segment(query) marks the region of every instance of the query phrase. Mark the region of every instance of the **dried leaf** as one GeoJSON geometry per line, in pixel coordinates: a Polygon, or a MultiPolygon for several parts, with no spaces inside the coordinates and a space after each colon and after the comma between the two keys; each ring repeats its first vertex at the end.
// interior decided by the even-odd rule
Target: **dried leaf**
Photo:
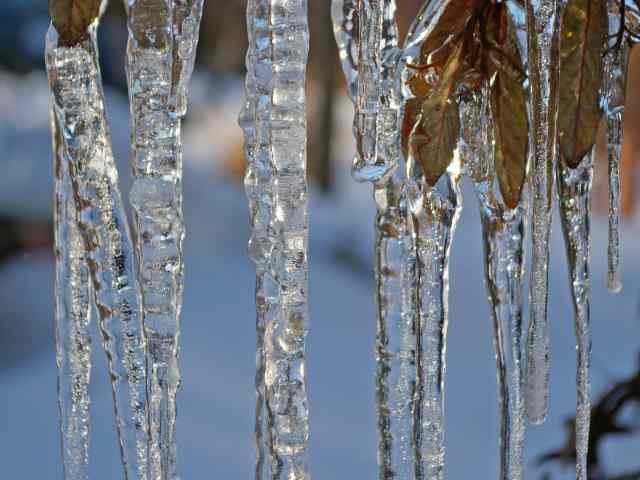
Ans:
{"type": "Polygon", "coordinates": [[[100,13],[101,0],[49,0],[49,9],[53,24],[59,36],[59,41],[60,45],[70,47],[76,45],[88,37],[88,28],[98,17],[100,13]]]}
{"type": "Polygon", "coordinates": [[[602,115],[600,107],[600,91],[603,80],[603,49],[608,31],[608,19],[605,0],[568,0],[563,17],[560,44],[560,93],[558,118],[559,142],[561,157],[570,167],[575,168],[594,145],[598,124],[602,115]]]}
{"type": "Polygon", "coordinates": [[[451,54],[456,45],[454,41],[464,30],[467,23],[472,16],[477,6],[482,3],[482,0],[449,0],[443,8],[435,26],[428,35],[421,47],[420,61],[424,64],[436,65],[440,65],[444,64],[451,54]]]}
{"type": "Polygon", "coordinates": [[[518,47],[515,28],[505,3],[494,5],[488,12],[486,37],[489,44],[484,46],[485,69],[490,80],[491,102],[494,130],[494,145],[495,167],[501,194],[506,205],[510,208],[514,208],[518,205],[525,180],[526,172],[529,127],[526,102],[526,93],[523,85],[524,77],[524,68],[518,47]]]}
{"type": "Polygon", "coordinates": [[[461,74],[464,48],[462,43],[458,43],[446,63],[437,84],[427,97],[422,101],[419,119],[409,137],[408,142],[409,153],[414,155],[421,164],[426,181],[431,187],[435,184],[451,163],[460,133],[459,110],[457,102],[452,97],[461,74]]]}
{"type": "Polygon", "coordinates": [[[172,41],[171,32],[171,24],[172,20],[166,0],[137,0],[133,3],[129,5],[128,14],[131,24],[134,24],[133,32],[133,36],[138,45],[143,48],[152,48],[163,49],[170,45],[172,41]]]}

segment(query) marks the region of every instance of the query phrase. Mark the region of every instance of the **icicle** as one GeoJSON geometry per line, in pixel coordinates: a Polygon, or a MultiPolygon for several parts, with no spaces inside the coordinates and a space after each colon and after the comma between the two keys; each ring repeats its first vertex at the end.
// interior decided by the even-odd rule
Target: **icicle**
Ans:
{"type": "MultiPolygon", "coordinates": [[[[404,189],[404,173],[397,168],[387,180],[386,170],[398,166],[400,155],[399,132],[400,93],[397,88],[396,73],[399,56],[394,1],[371,2],[366,8],[375,10],[376,19],[382,15],[379,37],[376,43],[367,47],[377,49],[374,53],[357,48],[357,19],[371,11],[357,12],[356,3],[350,0],[334,0],[332,10],[335,35],[343,68],[352,100],[356,103],[361,93],[358,68],[359,63],[358,52],[377,58],[378,72],[371,72],[367,67],[365,73],[377,78],[379,91],[377,97],[370,99],[376,118],[374,128],[361,133],[377,137],[368,144],[375,144],[377,157],[367,164],[357,163],[356,170],[377,173],[366,180],[381,180],[374,185],[374,197],[377,206],[375,255],[376,259],[376,295],[377,313],[376,358],[377,362],[376,387],[379,445],[378,454],[381,479],[407,479],[412,477],[415,469],[413,439],[413,416],[412,409],[416,380],[415,349],[416,342],[415,331],[415,253],[412,235],[407,219],[407,208],[404,189]],[[371,162],[379,166],[372,169],[371,162]]],[[[369,30],[370,36],[376,33],[369,30]]]]}
{"type": "Polygon", "coordinates": [[[52,128],[55,182],[55,209],[54,213],[56,270],[55,299],[56,358],[58,369],[58,400],[59,404],[64,473],[65,480],[89,480],[90,399],[89,386],[91,371],[91,339],[90,335],[91,313],[91,298],[90,281],[84,245],[78,229],[75,203],[62,141],[56,118],[52,115],[52,128]]]}
{"type": "Polygon", "coordinates": [[[395,90],[395,76],[397,63],[398,45],[397,30],[395,20],[396,0],[358,0],[356,17],[358,24],[357,30],[358,70],[356,86],[354,129],[357,147],[352,170],[354,178],[359,181],[380,181],[398,165],[382,149],[382,144],[390,134],[389,127],[392,127],[391,134],[394,139],[398,136],[396,132],[398,105],[389,105],[385,99],[390,88],[395,90]]]}
{"type": "Polygon", "coordinates": [[[577,455],[576,474],[578,480],[587,480],[587,460],[589,441],[590,413],[590,368],[591,338],[589,328],[590,304],[589,306],[590,286],[589,266],[590,258],[590,206],[593,171],[592,153],[589,153],[574,170],[560,162],[558,170],[558,189],[560,200],[560,212],[567,253],[570,281],[574,311],[575,328],[577,341],[577,404],[576,427],[576,449],[577,455]]]}
{"type": "Polygon", "coordinates": [[[549,246],[551,226],[554,168],[556,157],[558,86],[558,33],[559,5],[558,0],[526,0],[529,74],[531,94],[532,138],[533,155],[532,178],[532,197],[533,205],[532,238],[533,251],[529,297],[530,313],[527,347],[526,411],[530,423],[537,424],[544,422],[548,410],[549,368],[548,283],[549,246]]]}
{"type": "MultiPolygon", "coordinates": [[[[309,430],[305,367],[305,341],[308,327],[307,286],[308,279],[307,266],[308,225],[307,214],[305,80],[308,48],[307,0],[251,0],[248,5],[249,51],[247,57],[247,101],[239,120],[245,132],[248,164],[245,183],[250,204],[253,229],[248,251],[257,264],[258,344],[264,350],[258,352],[258,372],[256,377],[258,396],[256,435],[258,442],[264,438],[263,425],[268,426],[266,451],[272,479],[305,480],[310,478],[307,466],[307,454],[309,430]],[[266,420],[262,420],[261,395],[265,398],[266,420]]],[[[257,475],[261,475],[262,449],[258,448],[257,475]]]]}
{"type": "Polygon", "coordinates": [[[78,213],[80,230],[87,250],[88,262],[93,282],[95,301],[99,312],[104,345],[110,368],[125,477],[129,479],[146,479],[147,435],[144,340],[140,318],[140,308],[135,279],[133,250],[124,209],[118,187],[118,177],[111,148],[111,142],[105,114],[94,27],[89,38],[72,47],[58,46],[58,34],[52,26],[47,37],[46,60],[49,79],[55,102],[55,112],[61,131],[78,213]]]}
{"type": "Polygon", "coordinates": [[[187,110],[187,86],[194,64],[203,0],[180,2],[175,0],[125,1],[128,16],[129,38],[127,53],[127,71],[132,120],[132,147],[131,160],[134,182],[129,196],[135,219],[134,240],[138,260],[138,276],[142,294],[144,327],[147,340],[147,390],[149,394],[150,460],[150,477],[155,480],[176,478],[176,395],[180,382],[178,360],[183,279],[183,262],[182,247],[184,235],[182,208],[182,159],[181,118],[187,110]]]}
{"type": "Polygon", "coordinates": [[[639,16],[628,1],[625,5],[626,20],[623,25],[621,21],[623,17],[617,1],[609,2],[609,31],[610,39],[608,43],[609,49],[605,58],[605,72],[604,105],[607,122],[607,139],[609,194],[609,230],[607,287],[614,292],[622,291],[622,274],[620,264],[620,254],[621,246],[619,230],[621,203],[620,192],[620,167],[624,110],[626,82],[630,46],[629,41],[636,41],[622,29],[633,28],[628,21],[639,16]]]}
{"type": "Polygon", "coordinates": [[[522,455],[526,425],[522,387],[523,381],[522,344],[523,273],[524,259],[525,203],[523,199],[516,209],[508,209],[502,200],[496,182],[493,157],[493,138],[489,108],[488,92],[486,88],[474,97],[461,103],[461,115],[462,141],[460,145],[462,161],[468,174],[473,179],[480,208],[484,243],[485,279],[492,315],[494,335],[493,342],[496,356],[498,389],[501,418],[500,439],[500,480],[518,480],[522,478],[522,455]]]}

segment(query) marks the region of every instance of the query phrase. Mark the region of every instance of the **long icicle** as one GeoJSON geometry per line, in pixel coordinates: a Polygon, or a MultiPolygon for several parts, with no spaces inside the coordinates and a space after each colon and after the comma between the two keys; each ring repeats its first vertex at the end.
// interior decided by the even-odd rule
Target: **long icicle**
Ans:
{"type": "Polygon", "coordinates": [[[250,50],[248,55],[247,104],[240,119],[247,134],[247,151],[249,155],[249,168],[245,182],[252,210],[253,230],[249,248],[250,254],[258,264],[258,294],[277,296],[267,322],[264,326],[264,389],[270,474],[272,479],[305,480],[310,478],[307,463],[309,425],[305,367],[305,346],[308,327],[307,285],[308,281],[307,256],[308,234],[306,164],[306,72],[309,38],[306,0],[257,0],[249,3],[250,50]],[[270,182],[265,185],[265,176],[270,182]]]}
{"type": "Polygon", "coordinates": [[[268,479],[273,457],[265,458],[272,449],[272,442],[269,425],[271,416],[267,410],[265,384],[266,361],[264,344],[267,325],[276,320],[280,305],[278,288],[270,269],[270,259],[276,243],[273,229],[275,214],[274,170],[269,151],[269,97],[272,74],[271,69],[260,70],[260,66],[270,63],[270,34],[267,25],[261,22],[265,15],[258,9],[267,7],[258,0],[249,0],[247,7],[248,47],[246,58],[247,74],[245,84],[246,100],[238,121],[245,135],[245,152],[247,164],[244,183],[250,209],[252,230],[248,251],[256,266],[256,375],[255,379],[256,399],[255,428],[256,457],[255,474],[256,480],[268,479]]]}
{"type": "Polygon", "coordinates": [[[176,395],[181,379],[178,363],[180,324],[183,284],[183,252],[184,224],[182,210],[182,156],[181,119],[187,110],[187,86],[194,65],[203,0],[178,1],[174,0],[137,1],[125,1],[128,16],[129,38],[127,52],[127,73],[132,123],[131,160],[134,181],[129,197],[134,213],[134,241],[138,262],[138,277],[141,288],[145,334],[147,341],[147,389],[149,401],[149,427],[150,431],[149,474],[153,480],[170,480],[176,478],[176,395]]]}
{"type": "Polygon", "coordinates": [[[47,36],[46,61],[50,84],[54,99],[54,109],[62,134],[65,158],[68,163],[75,201],[78,209],[79,227],[85,244],[104,345],[110,369],[121,452],[125,478],[143,480],[147,478],[147,422],[145,382],[145,349],[134,263],[134,254],[125,212],[118,186],[118,177],[112,153],[110,136],[105,112],[96,41],[96,21],[90,28],[89,37],[73,46],[60,46],[57,32],[52,25],[47,36]]]}
{"type": "Polygon", "coordinates": [[[89,480],[90,403],[89,386],[91,371],[91,295],[90,280],[84,244],[78,228],[75,202],[64,151],[63,141],[56,117],[52,115],[52,129],[55,184],[55,208],[54,212],[56,269],[55,300],[56,361],[58,369],[58,396],[64,476],[65,480],[89,480]]]}
{"type": "Polygon", "coordinates": [[[533,163],[532,168],[532,198],[533,208],[532,231],[532,256],[529,301],[530,314],[527,341],[526,410],[529,421],[536,425],[545,421],[548,409],[549,369],[548,278],[549,247],[553,198],[554,172],[556,157],[558,86],[558,36],[559,0],[526,0],[526,10],[528,41],[528,56],[531,97],[533,163]]]}
{"type": "MultiPolygon", "coordinates": [[[[608,159],[609,201],[608,259],[607,288],[614,292],[620,292],[623,286],[620,262],[621,248],[620,234],[619,230],[621,209],[620,182],[620,165],[622,148],[624,111],[626,83],[630,48],[627,39],[621,37],[621,43],[614,45],[609,45],[610,49],[605,58],[605,81],[604,102],[607,125],[607,153],[608,159]]],[[[620,23],[621,17],[617,9],[617,4],[611,12],[611,4],[609,13],[610,23],[610,34],[616,42],[619,38],[616,34],[621,27],[620,23]]],[[[609,2],[614,4],[618,2],[609,2]]]]}
{"type": "Polygon", "coordinates": [[[524,199],[516,209],[508,209],[500,199],[494,172],[493,147],[488,92],[486,88],[474,97],[461,103],[461,127],[462,131],[461,154],[466,171],[473,179],[480,208],[484,245],[485,280],[493,321],[493,341],[496,358],[499,405],[501,417],[500,440],[500,480],[520,480],[522,476],[522,460],[524,437],[526,427],[523,395],[522,328],[525,214],[524,199]]]}
{"type": "Polygon", "coordinates": [[[574,313],[575,329],[577,341],[577,370],[576,374],[577,386],[576,445],[577,458],[576,475],[577,480],[586,480],[591,408],[590,403],[590,356],[591,352],[590,317],[590,275],[589,271],[590,255],[590,237],[591,191],[593,172],[592,152],[590,152],[582,160],[578,167],[573,169],[560,162],[557,177],[560,206],[561,221],[565,240],[574,313]]]}
{"type": "Polygon", "coordinates": [[[362,146],[374,148],[377,158],[362,163],[356,156],[354,171],[356,179],[366,178],[379,181],[374,185],[374,197],[377,208],[375,224],[375,266],[377,318],[376,351],[376,391],[379,438],[378,459],[381,479],[407,479],[413,477],[414,466],[412,406],[416,383],[415,290],[415,251],[410,225],[407,221],[407,208],[404,189],[404,171],[398,167],[400,154],[397,132],[400,108],[400,95],[397,91],[396,74],[399,53],[394,1],[361,3],[359,11],[354,0],[334,0],[332,8],[336,41],[351,97],[355,105],[359,95],[373,89],[378,93],[368,101],[370,120],[359,125],[357,114],[355,128],[364,127],[358,134],[362,146]],[[369,60],[367,56],[374,56],[376,71],[372,73],[371,66],[365,68],[369,84],[367,89],[359,80],[359,65],[369,60]],[[377,28],[368,28],[369,35],[356,38],[360,17],[377,24],[377,28]],[[358,47],[358,41],[365,41],[374,52],[358,47]],[[395,169],[390,178],[386,179],[391,169],[395,169]]]}

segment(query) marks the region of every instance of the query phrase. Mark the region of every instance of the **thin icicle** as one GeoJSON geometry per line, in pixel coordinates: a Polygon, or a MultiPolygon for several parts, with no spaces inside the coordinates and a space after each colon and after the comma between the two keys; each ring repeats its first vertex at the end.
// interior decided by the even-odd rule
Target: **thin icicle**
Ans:
{"type": "Polygon", "coordinates": [[[374,198],[377,206],[375,255],[377,322],[376,358],[377,362],[376,389],[379,441],[378,456],[381,479],[411,479],[414,471],[413,422],[412,402],[415,394],[416,376],[415,353],[416,344],[415,329],[415,253],[412,233],[407,220],[407,208],[404,189],[404,172],[397,168],[389,179],[385,178],[386,170],[398,165],[400,157],[399,133],[400,93],[397,88],[396,71],[399,55],[394,1],[370,2],[368,8],[378,8],[375,14],[381,23],[378,41],[368,47],[378,49],[372,53],[357,48],[357,19],[368,12],[356,12],[356,2],[349,0],[335,0],[332,7],[335,37],[351,97],[354,102],[362,92],[357,86],[365,87],[358,80],[359,52],[376,57],[378,71],[372,72],[369,67],[365,73],[376,78],[378,82],[369,81],[369,88],[379,89],[377,98],[370,99],[377,117],[373,128],[361,133],[377,138],[368,140],[368,146],[375,145],[377,158],[367,165],[358,162],[356,169],[372,171],[376,170],[377,174],[368,179],[376,180],[381,173],[382,180],[374,185],[374,198]],[[372,169],[371,163],[379,166],[372,169]]]}
{"type": "Polygon", "coordinates": [[[49,80],[54,99],[54,111],[62,133],[65,158],[68,163],[74,197],[78,210],[79,226],[87,252],[95,300],[99,314],[104,346],[109,362],[125,479],[147,479],[147,428],[145,388],[145,352],[134,266],[134,255],[125,213],[118,187],[118,177],[111,148],[111,141],[105,114],[103,94],[99,68],[94,23],[89,38],[72,47],[58,46],[58,36],[54,27],[50,28],[47,38],[46,59],[49,80]]]}
{"type": "Polygon", "coordinates": [[[388,93],[395,90],[395,78],[398,54],[398,37],[395,16],[396,7],[395,0],[358,0],[356,17],[358,24],[357,30],[358,70],[356,85],[354,128],[356,140],[356,151],[352,171],[354,178],[359,181],[381,181],[397,166],[397,157],[390,157],[384,149],[384,144],[390,137],[397,140],[397,119],[399,106],[388,93]]]}
{"type": "Polygon", "coordinates": [[[593,174],[593,166],[592,153],[588,153],[577,168],[572,169],[561,162],[558,167],[558,191],[560,199],[560,207],[561,221],[565,240],[569,270],[569,277],[573,302],[576,338],[577,338],[577,375],[576,453],[577,451],[576,478],[580,480],[587,480],[587,461],[589,441],[590,415],[590,368],[591,338],[589,326],[590,320],[590,275],[589,271],[590,255],[590,236],[591,190],[593,174]]]}
{"type": "Polygon", "coordinates": [[[142,295],[144,328],[147,341],[147,389],[149,396],[149,426],[150,430],[149,473],[153,480],[168,480],[176,478],[176,396],[180,383],[178,361],[183,279],[183,253],[184,225],[182,211],[182,157],[181,118],[187,110],[187,86],[194,64],[203,0],[180,2],[174,0],[126,1],[129,31],[127,54],[127,72],[132,121],[131,160],[134,181],[129,197],[134,213],[134,240],[138,261],[138,277],[142,295]]]}
{"type": "Polygon", "coordinates": [[[484,88],[476,97],[461,103],[461,126],[462,130],[461,155],[466,171],[473,179],[480,208],[484,245],[485,279],[492,315],[494,336],[493,341],[496,357],[498,390],[501,421],[499,449],[500,453],[500,480],[520,480],[522,476],[522,458],[525,428],[524,400],[522,393],[523,374],[522,351],[522,321],[525,214],[524,199],[516,209],[508,209],[502,200],[496,182],[493,157],[493,138],[490,119],[488,91],[484,88]]]}
{"type": "Polygon", "coordinates": [[[529,421],[534,424],[541,424],[546,418],[548,408],[549,372],[548,280],[549,248],[553,197],[554,169],[556,158],[558,87],[558,40],[559,0],[526,0],[526,11],[528,38],[528,56],[531,100],[533,164],[532,169],[532,196],[533,208],[532,231],[532,256],[529,301],[530,313],[527,348],[526,410],[529,421]]]}
{"type": "Polygon", "coordinates": [[[56,361],[58,369],[58,398],[60,417],[62,454],[65,480],[89,480],[90,403],[89,386],[91,371],[91,297],[90,280],[85,247],[78,228],[75,202],[61,135],[57,119],[52,115],[52,128],[55,184],[55,208],[54,212],[56,269],[55,300],[56,361]]]}
{"type": "MultiPolygon", "coordinates": [[[[621,202],[620,191],[620,167],[626,83],[630,46],[623,32],[620,36],[621,20],[621,13],[616,2],[610,2],[609,8],[610,34],[609,50],[605,58],[605,73],[604,104],[607,122],[607,145],[609,189],[609,226],[607,287],[614,292],[620,292],[623,286],[620,262],[621,247],[619,227],[620,223],[621,202]]],[[[627,3],[626,8],[631,8],[627,3]]]]}
{"type": "MultiPolygon", "coordinates": [[[[309,37],[306,0],[251,0],[248,5],[249,51],[247,57],[247,101],[240,118],[245,133],[248,164],[245,183],[250,204],[253,229],[248,251],[257,264],[258,346],[264,348],[257,355],[265,364],[258,363],[257,383],[258,401],[256,437],[259,442],[267,438],[268,461],[271,479],[306,480],[310,478],[307,465],[309,426],[305,366],[305,342],[308,326],[307,285],[308,281],[307,262],[308,229],[306,167],[306,117],[305,84],[309,37]],[[265,397],[266,421],[262,420],[260,395],[265,397]],[[261,431],[265,423],[269,432],[261,431]],[[264,365],[264,386],[261,372],[264,365]]],[[[258,448],[257,476],[261,475],[262,449],[258,448]]]]}

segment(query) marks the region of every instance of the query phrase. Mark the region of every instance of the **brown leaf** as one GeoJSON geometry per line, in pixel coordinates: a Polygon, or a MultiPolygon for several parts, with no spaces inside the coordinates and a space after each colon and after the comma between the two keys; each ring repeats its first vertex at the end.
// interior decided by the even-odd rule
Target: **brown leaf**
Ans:
{"type": "Polygon", "coordinates": [[[463,61],[463,44],[459,42],[455,47],[444,67],[437,84],[427,97],[422,102],[419,118],[408,139],[408,145],[409,153],[414,155],[421,164],[426,181],[431,187],[435,184],[451,163],[458,140],[460,131],[459,110],[457,102],[452,97],[462,72],[461,68],[463,61]]]}
{"type": "Polygon", "coordinates": [[[526,93],[523,85],[524,77],[524,68],[518,47],[516,33],[511,17],[505,3],[493,5],[488,11],[487,26],[487,39],[489,44],[484,46],[485,68],[490,81],[491,101],[494,131],[494,147],[495,167],[502,196],[505,203],[509,208],[514,208],[518,205],[525,180],[526,170],[529,127],[526,102],[526,93]]]}
{"type": "Polygon", "coordinates": [[[171,35],[171,19],[166,0],[138,0],[129,8],[128,15],[130,18],[130,22],[134,24],[133,35],[139,46],[143,48],[156,48],[161,49],[171,45],[172,40],[171,35]]]}
{"type": "Polygon", "coordinates": [[[571,168],[577,167],[581,160],[592,148],[594,144],[599,121],[602,115],[600,107],[600,91],[603,80],[603,49],[608,31],[608,19],[605,0],[568,0],[563,16],[560,43],[560,87],[558,120],[559,142],[561,157],[571,168]]]}
{"type": "Polygon", "coordinates": [[[436,24],[427,37],[421,46],[421,51],[420,60],[423,65],[440,65],[444,64],[451,54],[456,45],[454,41],[463,31],[467,23],[472,16],[476,7],[483,2],[481,0],[450,0],[438,11],[442,12],[438,19],[436,24]]]}
{"type": "Polygon", "coordinates": [[[49,9],[53,24],[59,36],[59,45],[68,47],[76,45],[88,37],[88,27],[98,18],[100,11],[101,0],[49,0],[49,9]]]}

